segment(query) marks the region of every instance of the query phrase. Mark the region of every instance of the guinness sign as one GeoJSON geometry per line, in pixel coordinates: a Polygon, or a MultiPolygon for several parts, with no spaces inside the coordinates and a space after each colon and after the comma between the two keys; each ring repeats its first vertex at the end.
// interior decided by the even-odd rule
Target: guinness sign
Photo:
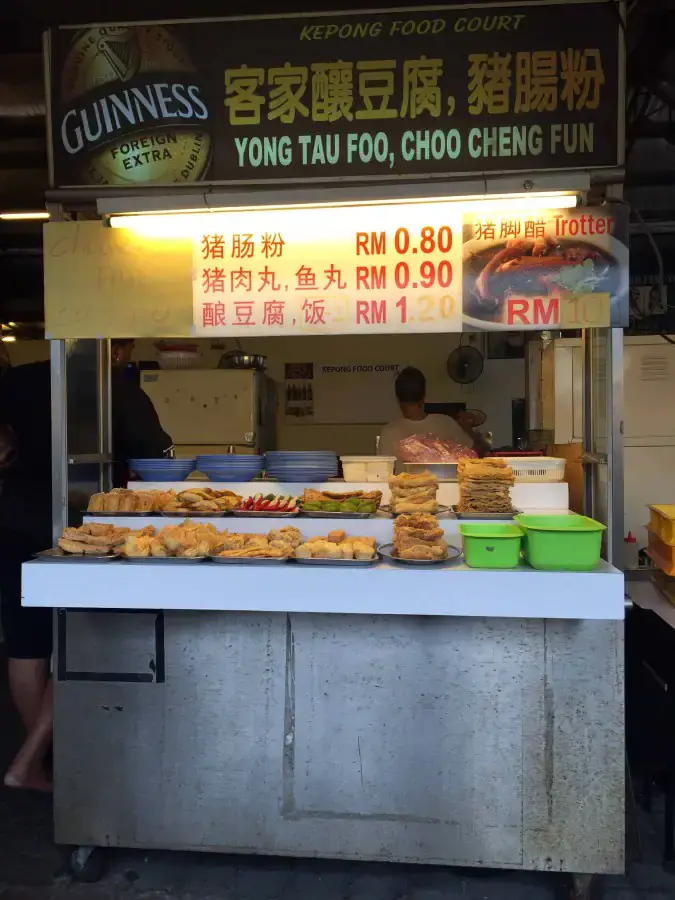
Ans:
{"type": "Polygon", "coordinates": [[[601,169],[623,165],[623,36],[614,5],[603,0],[515,0],[486,7],[469,1],[456,6],[224,19],[57,28],[50,32],[50,122],[55,186],[151,186],[199,182],[211,184],[258,184],[418,178],[601,169]]]}
{"type": "Polygon", "coordinates": [[[72,162],[75,183],[118,185],[184,183],[202,180],[208,167],[211,151],[209,112],[192,61],[184,48],[167,28],[156,26],[101,26],[77,33],[66,56],[61,77],[60,92],[63,108],[55,137],[61,149],[72,162]]]}

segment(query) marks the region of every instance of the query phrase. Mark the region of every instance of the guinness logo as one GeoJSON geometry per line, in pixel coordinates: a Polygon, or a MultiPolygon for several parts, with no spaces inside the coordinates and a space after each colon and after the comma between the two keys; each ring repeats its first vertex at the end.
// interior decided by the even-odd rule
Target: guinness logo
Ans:
{"type": "Polygon", "coordinates": [[[68,158],[74,163],[80,183],[107,185],[143,185],[192,182],[202,179],[208,167],[211,151],[209,113],[195,69],[187,52],[169,28],[154,26],[102,26],[77,33],[63,66],[60,89],[62,105],[56,124],[59,133],[55,136],[68,158]]]}

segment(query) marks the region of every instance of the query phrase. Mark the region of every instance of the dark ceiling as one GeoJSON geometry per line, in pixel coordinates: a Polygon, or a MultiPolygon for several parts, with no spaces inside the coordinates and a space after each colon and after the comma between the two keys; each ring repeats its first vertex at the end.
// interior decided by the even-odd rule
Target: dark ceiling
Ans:
{"type": "MultiPolygon", "coordinates": [[[[0,209],[43,207],[47,176],[41,49],[41,32],[56,24],[84,24],[103,21],[129,21],[330,10],[343,7],[380,8],[426,6],[431,4],[368,0],[350,3],[298,0],[282,2],[223,2],[219,0],[196,0],[188,5],[182,0],[164,0],[152,3],[141,0],[118,0],[113,4],[99,0],[72,0],[50,3],[45,0],[23,0],[15,4],[4,3],[0,15],[0,209]]],[[[627,101],[628,195],[646,218],[675,219],[675,0],[629,0],[627,28],[627,101]]],[[[0,318],[42,318],[41,230],[39,226],[0,223],[0,318]]],[[[451,5],[481,5],[475,0],[455,0],[451,5]]],[[[615,3],[617,17],[621,7],[615,3]]]]}

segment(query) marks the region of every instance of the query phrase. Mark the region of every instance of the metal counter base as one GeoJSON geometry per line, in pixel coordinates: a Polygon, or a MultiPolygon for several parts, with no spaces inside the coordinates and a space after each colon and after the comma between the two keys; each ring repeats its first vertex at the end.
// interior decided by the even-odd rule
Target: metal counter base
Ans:
{"type": "Polygon", "coordinates": [[[88,612],[59,610],[55,703],[55,840],[65,844],[269,854],[600,873],[624,870],[623,622],[615,621],[419,617],[228,612],[88,612]]]}

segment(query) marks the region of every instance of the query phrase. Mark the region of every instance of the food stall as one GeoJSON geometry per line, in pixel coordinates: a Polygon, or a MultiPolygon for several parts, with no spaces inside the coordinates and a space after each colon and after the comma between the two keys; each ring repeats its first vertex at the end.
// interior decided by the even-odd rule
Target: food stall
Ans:
{"type": "MultiPolygon", "coordinates": [[[[55,30],[47,38],[54,193],[45,232],[45,306],[52,353],[55,542],[118,534],[104,527],[134,528],[126,559],[38,559],[23,568],[23,603],[55,608],[55,825],[57,842],[92,848],[124,846],[294,855],[594,873],[621,871],[624,859],[623,576],[615,566],[615,465],[620,467],[620,356],[615,352],[627,301],[626,217],[620,195],[622,47],[619,23],[603,3],[527,4],[490,12],[448,8],[426,13],[405,11],[55,30]],[[103,517],[86,504],[111,488],[108,338],[122,335],[161,338],[476,332],[491,330],[582,330],[586,349],[585,449],[605,452],[606,465],[588,468],[588,512],[609,525],[605,559],[588,571],[545,571],[520,563],[510,570],[473,569],[449,552],[424,567],[375,552],[398,539],[394,483],[338,485],[324,477],[274,485],[275,493],[380,492],[378,512],[355,521],[335,515],[293,518],[303,544],[338,533],[375,549],[364,567],[345,557],[262,565],[173,559],[164,542],[155,560],[148,549],[163,528],[185,529],[184,483],[131,483],[133,492],[175,489],[167,510],[103,517]],[[92,360],[98,389],[87,392],[70,370],[77,354],[92,360]],[[92,435],[72,446],[73,412],[92,423],[92,435]],[[532,270],[556,275],[532,286],[532,270]]],[[[438,545],[460,546],[462,483],[435,484],[430,509],[438,545]]],[[[509,498],[515,511],[567,513],[566,484],[514,483],[509,498]]],[[[188,520],[210,534],[244,529],[234,517],[198,518],[188,520]]],[[[291,527],[272,513],[245,521],[248,536],[291,527]]],[[[213,481],[189,481],[204,503],[216,502],[213,481]]],[[[244,478],[225,486],[244,498],[258,489],[244,478]]]]}

